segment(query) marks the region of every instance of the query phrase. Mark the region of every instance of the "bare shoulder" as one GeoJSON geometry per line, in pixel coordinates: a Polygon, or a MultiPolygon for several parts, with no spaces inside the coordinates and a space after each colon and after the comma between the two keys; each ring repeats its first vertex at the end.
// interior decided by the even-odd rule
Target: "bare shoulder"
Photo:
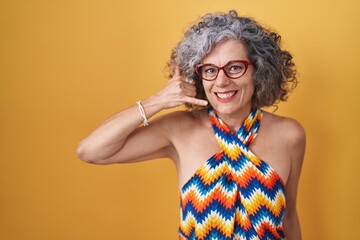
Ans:
{"type": "Polygon", "coordinates": [[[279,116],[268,112],[263,111],[263,116],[262,125],[260,129],[265,126],[265,131],[269,131],[267,135],[272,137],[274,146],[273,147],[278,149],[284,154],[285,158],[289,160],[290,168],[288,182],[288,187],[291,188],[296,189],[297,182],[299,178],[301,170],[305,152],[306,144],[306,136],[305,131],[302,125],[297,121],[293,119],[286,117],[279,116]]]}
{"type": "Polygon", "coordinates": [[[158,118],[157,121],[159,121],[163,124],[169,125],[170,126],[175,124],[176,125],[181,125],[186,124],[184,125],[195,123],[193,122],[198,121],[202,114],[202,112],[192,112],[184,110],[183,111],[179,110],[180,111],[171,112],[163,115],[158,118]]]}
{"type": "Polygon", "coordinates": [[[269,112],[263,111],[263,117],[262,126],[263,126],[273,133],[276,133],[281,139],[283,141],[289,146],[295,147],[305,143],[306,139],[306,135],[305,131],[303,127],[297,120],[290,118],[277,115],[269,112]]]}
{"type": "Polygon", "coordinates": [[[195,112],[191,112],[187,111],[183,110],[185,111],[177,111],[166,114],[161,116],[154,121],[154,124],[159,125],[157,126],[167,132],[168,137],[174,136],[178,136],[178,134],[183,135],[181,134],[186,134],[190,131],[193,131],[197,126],[202,125],[204,121],[203,122],[204,116],[207,114],[203,111],[195,112]]]}
{"type": "Polygon", "coordinates": [[[267,143],[263,144],[267,149],[271,149],[269,151],[273,150],[272,153],[275,159],[281,160],[278,166],[276,161],[273,162],[274,166],[277,167],[277,171],[280,173],[290,189],[296,189],[297,182],[299,178],[304,157],[306,141],[306,136],[304,128],[298,121],[291,118],[280,116],[269,112],[263,111],[263,116],[259,133],[264,137],[260,138],[267,143]]]}
{"type": "Polygon", "coordinates": [[[158,125],[156,131],[161,131],[163,136],[171,142],[171,147],[168,153],[169,157],[174,160],[177,165],[179,165],[182,159],[191,159],[191,157],[185,154],[195,151],[192,148],[194,145],[188,143],[195,142],[199,142],[206,138],[206,129],[209,128],[205,125],[210,121],[206,121],[207,117],[206,111],[193,112],[185,111],[176,111],[161,116],[154,121],[154,125],[158,125]]]}

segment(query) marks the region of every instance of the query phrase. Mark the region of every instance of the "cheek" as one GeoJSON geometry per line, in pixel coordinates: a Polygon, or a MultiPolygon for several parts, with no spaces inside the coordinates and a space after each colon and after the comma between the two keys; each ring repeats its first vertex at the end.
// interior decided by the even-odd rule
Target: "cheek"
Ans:
{"type": "Polygon", "coordinates": [[[247,86],[247,88],[253,92],[255,87],[254,82],[253,80],[250,80],[247,86]]]}
{"type": "Polygon", "coordinates": [[[254,89],[254,81],[252,79],[248,79],[248,80],[241,82],[240,82],[237,84],[235,85],[240,89],[246,89],[244,90],[249,91],[250,89],[250,91],[254,89]]]}
{"type": "Polygon", "coordinates": [[[211,88],[211,83],[207,81],[203,81],[202,83],[203,89],[206,95],[208,94],[211,88]]]}
{"type": "Polygon", "coordinates": [[[199,98],[207,100],[208,98],[208,86],[202,82],[205,82],[203,81],[199,83],[198,82],[196,87],[197,95],[199,98]]]}
{"type": "Polygon", "coordinates": [[[244,81],[244,87],[248,88],[249,89],[254,89],[255,83],[254,85],[254,80],[251,76],[251,78],[246,79],[246,81],[244,81]]]}
{"type": "Polygon", "coordinates": [[[254,94],[255,86],[253,80],[248,80],[250,81],[244,82],[242,83],[237,85],[237,86],[240,91],[240,97],[244,99],[248,99],[252,98],[253,94],[254,94]]]}

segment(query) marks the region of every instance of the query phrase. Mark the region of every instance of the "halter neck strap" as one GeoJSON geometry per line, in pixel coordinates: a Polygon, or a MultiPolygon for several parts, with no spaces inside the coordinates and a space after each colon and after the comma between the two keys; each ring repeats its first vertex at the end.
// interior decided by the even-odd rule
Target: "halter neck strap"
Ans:
{"type": "Polygon", "coordinates": [[[231,159],[235,160],[239,156],[241,152],[241,148],[248,147],[255,139],[257,135],[260,126],[260,122],[262,117],[262,111],[256,108],[252,109],[248,116],[246,117],[241,126],[235,134],[233,134],[228,126],[216,113],[211,107],[208,111],[208,114],[217,139],[220,147],[231,159]]]}

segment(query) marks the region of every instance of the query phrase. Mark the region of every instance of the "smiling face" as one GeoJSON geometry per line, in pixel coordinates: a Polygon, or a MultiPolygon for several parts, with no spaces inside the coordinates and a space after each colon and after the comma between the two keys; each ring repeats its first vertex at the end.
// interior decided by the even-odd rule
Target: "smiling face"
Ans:
{"type": "MultiPolygon", "coordinates": [[[[239,114],[243,114],[247,115],[251,109],[251,101],[254,90],[254,80],[253,82],[254,69],[253,65],[249,65],[245,74],[237,79],[232,79],[225,75],[224,70],[220,70],[216,79],[211,81],[202,80],[205,93],[208,100],[211,105],[219,115],[226,116],[239,116],[239,114]]],[[[212,64],[221,67],[234,60],[249,60],[247,56],[247,50],[243,44],[239,41],[230,39],[216,45],[208,55],[204,57],[201,63],[204,64],[212,64]]]]}

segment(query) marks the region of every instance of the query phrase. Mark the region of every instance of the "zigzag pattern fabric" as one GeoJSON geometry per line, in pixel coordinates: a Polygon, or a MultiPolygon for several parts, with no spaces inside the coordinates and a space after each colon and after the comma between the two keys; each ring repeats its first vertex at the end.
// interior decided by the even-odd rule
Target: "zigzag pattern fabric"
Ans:
{"type": "Polygon", "coordinates": [[[198,239],[205,240],[212,239],[263,240],[284,239],[282,223],[285,211],[285,184],[277,173],[264,161],[251,152],[248,147],[256,138],[262,116],[261,110],[253,108],[236,134],[232,133],[228,126],[217,116],[213,109],[209,109],[208,114],[221,150],[205,162],[183,186],[180,193],[180,216],[179,239],[198,239]]]}

